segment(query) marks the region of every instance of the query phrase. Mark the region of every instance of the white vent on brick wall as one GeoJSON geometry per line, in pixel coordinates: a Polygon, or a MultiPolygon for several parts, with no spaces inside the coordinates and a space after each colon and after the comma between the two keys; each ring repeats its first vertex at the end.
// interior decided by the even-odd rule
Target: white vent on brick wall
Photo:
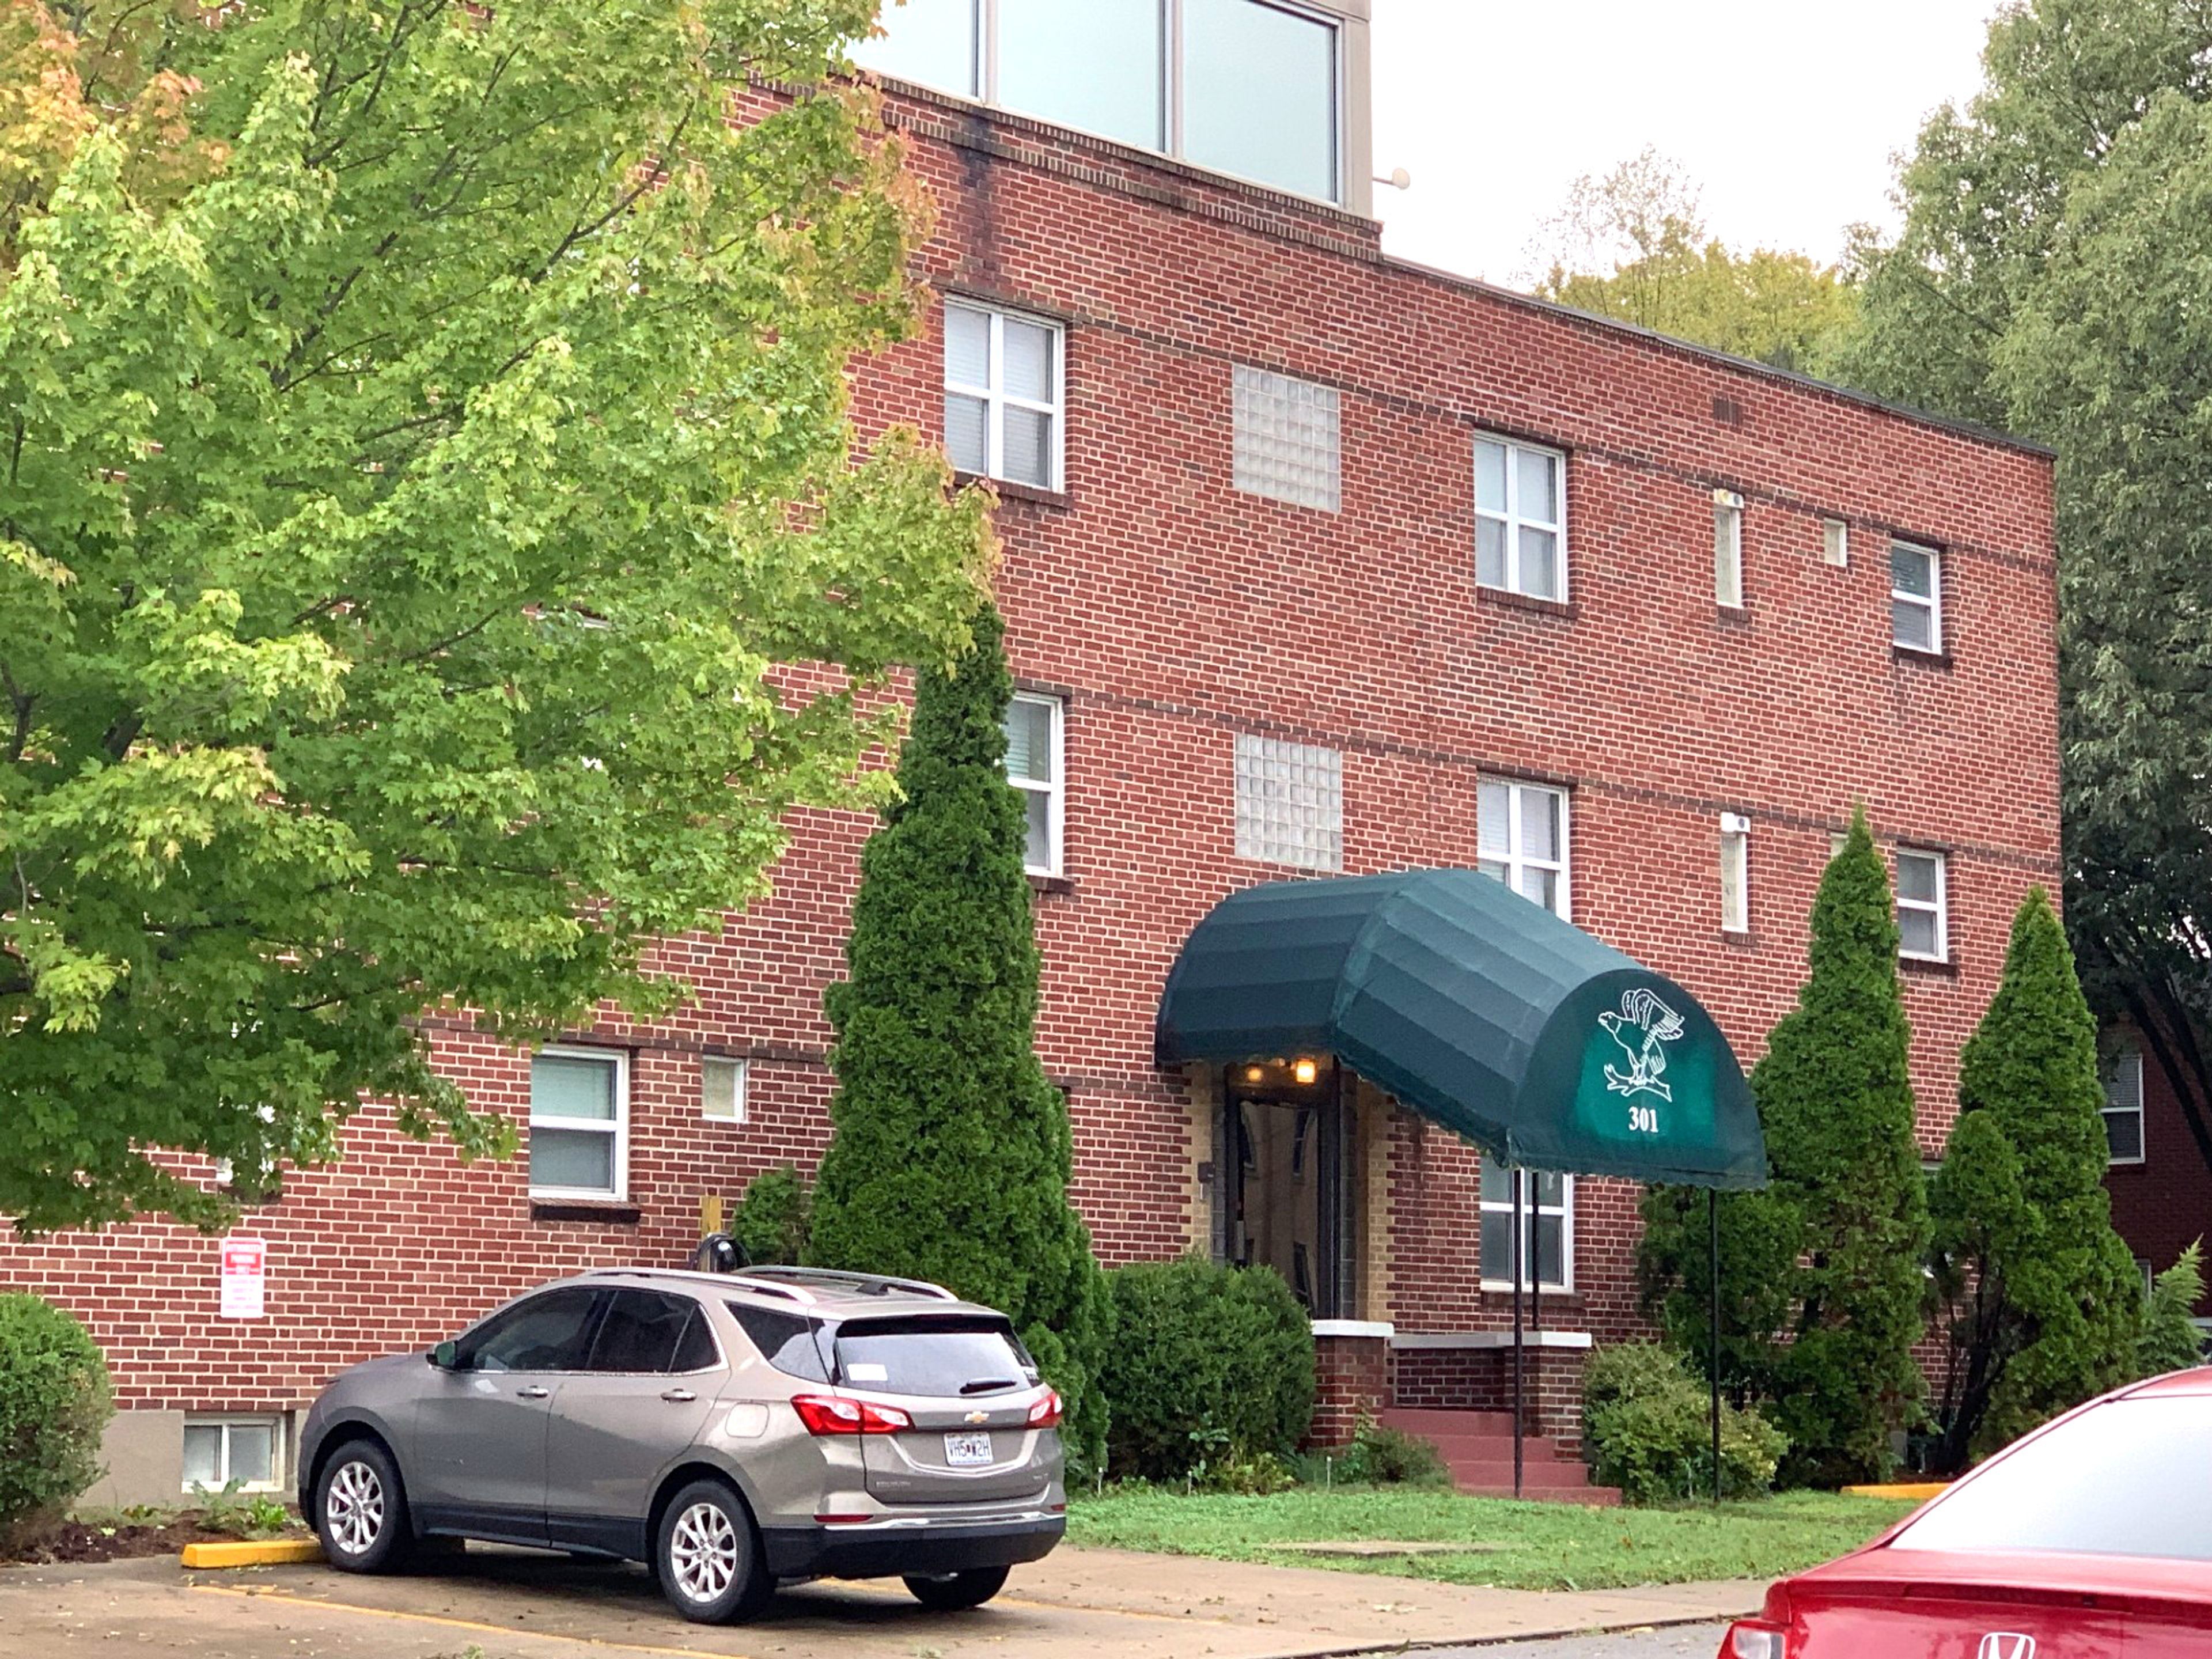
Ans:
{"type": "Polygon", "coordinates": [[[1334,872],[1342,869],[1342,757],[1338,750],[1241,734],[1237,740],[1235,763],[1236,852],[1238,857],[1334,872]]]}
{"type": "Polygon", "coordinates": [[[1823,542],[1823,559],[1827,565],[1838,568],[1848,568],[1850,550],[1849,526],[1847,520],[1833,518],[1824,518],[1821,522],[1823,542]]]}
{"type": "Polygon", "coordinates": [[[1335,512],[1340,505],[1340,395],[1337,390],[1239,364],[1233,371],[1234,483],[1237,489],[1293,504],[1335,512]]]}

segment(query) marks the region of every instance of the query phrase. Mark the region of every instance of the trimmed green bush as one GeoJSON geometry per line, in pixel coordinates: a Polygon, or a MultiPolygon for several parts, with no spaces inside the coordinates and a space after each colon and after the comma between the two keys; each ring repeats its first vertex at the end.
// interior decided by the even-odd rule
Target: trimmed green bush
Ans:
{"type": "Polygon", "coordinates": [[[746,1188],[731,1220],[729,1231],[753,1264],[796,1264],[805,1259],[810,1235],[811,1195],[805,1178],[789,1164],[758,1174],[746,1188]]]}
{"type": "Polygon", "coordinates": [[[0,1294],[0,1554],[28,1542],[64,1517],[70,1504],[100,1477],[102,1435],[113,1410],[110,1378],[100,1351],[76,1320],[33,1295],[0,1294]]]}
{"type": "Polygon", "coordinates": [[[1109,1465],[1116,1475],[1176,1481],[1192,1475],[1200,1463],[1267,1454],[1280,1458],[1292,1453],[1310,1426],[1315,1392],[1315,1352],[1310,1319],[1285,1281],[1270,1268],[1237,1268],[1189,1256],[1178,1261],[1127,1265],[1106,1274],[1114,1311],[1115,1337],[1103,1374],[1110,1418],[1109,1465]]]}
{"type": "MultiPolygon", "coordinates": [[[[1583,1444],[1597,1484],[1617,1486],[1630,1504],[1653,1504],[1709,1496],[1713,1487],[1710,1395],[1707,1389],[1674,1352],[1656,1343],[1616,1345],[1594,1353],[1585,1371],[1583,1444]]],[[[1741,1410],[1723,1402],[1721,1442],[1722,1486],[1724,1497],[1751,1497],[1768,1491],[1787,1446],[1786,1437],[1754,1410],[1741,1410]]]]}
{"type": "MultiPolygon", "coordinates": [[[[1887,1478],[1895,1466],[1891,1437],[1918,1417],[1926,1385],[1912,1349],[1923,1333],[1923,1265],[1930,1232],[1910,1078],[1908,1030],[1897,977],[1899,939],[1887,873],[1863,811],[1822,877],[1812,914],[1810,971],[1796,1008],[1776,1026],[1750,1079],[1765,1135],[1771,1181],[1766,1190],[1722,1195],[1722,1388],[1739,1404],[1757,1405],[1789,1438],[1784,1481],[1820,1486],[1887,1478]]],[[[1705,1366],[1710,1286],[1706,1193],[1663,1187],[1647,1193],[1639,1265],[1646,1303],[1678,1351],[1705,1366]]]]}
{"type": "Polygon", "coordinates": [[[2172,1265],[2156,1277],[2145,1316],[2136,1358],[2136,1371],[2142,1376],[2157,1376],[2173,1370],[2193,1368],[2204,1364],[2203,1337],[2193,1322],[2194,1310],[2204,1292],[2201,1239],[2189,1245],[2172,1265]]]}
{"type": "Polygon", "coordinates": [[[1443,1486],[1450,1483],[1449,1471],[1434,1443],[1363,1416],[1350,1443],[1335,1464],[1334,1479],[1342,1482],[1386,1485],[1443,1486]]]}
{"type": "Polygon", "coordinates": [[[2112,1229],[2104,1178],[2109,1160],[2094,1021],[2080,988],[2064,932],[2043,890],[2032,890],[2015,914],[2002,982],[1960,1058],[1960,1115],[1932,1189],[1934,1285],[1945,1301],[1949,1353],[1937,1415],[1936,1472],[1953,1473],[2066,1410],[2135,1376],[2144,1303],[2130,1251],[2112,1229]]]}
{"type": "Polygon", "coordinates": [[[1006,1313],[1066,1405],[1062,1434],[1077,1472],[1099,1468],[1105,1447],[1105,1406],[1096,1382],[1111,1313],[1085,1227],[1067,1200],[1073,1146],[1066,1100],[1048,1081],[1033,1046],[1040,986],[1030,887],[1024,866],[1025,806],[1006,775],[1004,717],[1013,692],[997,611],[987,605],[973,619],[973,648],[948,668],[918,672],[911,730],[898,762],[898,796],[866,844],[846,950],[850,977],[827,988],[824,1006],[836,1031],[831,1139],[818,1171],[807,1254],[815,1265],[926,1279],[1006,1313]]]}

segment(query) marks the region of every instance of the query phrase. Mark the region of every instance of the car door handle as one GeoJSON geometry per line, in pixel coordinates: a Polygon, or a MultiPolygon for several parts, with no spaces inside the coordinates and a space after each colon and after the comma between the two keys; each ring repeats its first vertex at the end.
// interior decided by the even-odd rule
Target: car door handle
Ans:
{"type": "Polygon", "coordinates": [[[665,1391],[659,1395],[664,1401],[672,1403],[688,1403],[695,1401],[697,1396],[689,1389],[676,1387],[665,1391]]]}
{"type": "Polygon", "coordinates": [[[535,1385],[522,1387],[517,1391],[520,1397],[530,1400],[543,1400],[550,1397],[550,1390],[544,1387],[535,1385]]]}

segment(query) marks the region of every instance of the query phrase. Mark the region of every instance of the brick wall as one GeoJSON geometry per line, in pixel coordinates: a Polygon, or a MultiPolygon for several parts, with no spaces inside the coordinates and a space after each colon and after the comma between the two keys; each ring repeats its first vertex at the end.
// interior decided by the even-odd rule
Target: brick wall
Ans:
{"type": "MultiPolygon", "coordinates": [[[[1195,1178],[1206,1113],[1150,1060],[1157,996],[1182,939],[1227,891],[1286,872],[1234,857],[1231,761],[1238,732],[1270,734],[1343,752],[1346,872],[1474,862],[1478,773],[1550,780],[1572,793],[1573,920],[1691,988],[1750,1062],[1805,973],[1805,922],[1830,836],[1863,800],[1883,837],[1949,851],[1954,963],[1906,978],[1925,1145],[1941,1146],[1960,1045],[1996,982],[2008,918],[2027,886],[2058,874],[2051,470],[2045,456],[1382,257],[1371,225],[1014,119],[985,120],[921,98],[891,106],[939,214],[921,268],[940,288],[1019,303],[1067,322],[1066,488],[1003,504],[1000,590],[1017,676],[1066,696],[1066,882],[1036,899],[1044,975],[1040,1047],[1074,1111],[1078,1199],[1109,1261],[1174,1254],[1207,1234],[1195,1178]],[[1474,589],[1471,441],[1478,430],[1528,437],[1567,451],[1569,605],[1541,606],[1474,589]],[[1237,494],[1231,485],[1230,377],[1239,362],[1331,384],[1342,398],[1342,510],[1331,514],[1237,494]],[[1947,658],[1902,658],[1889,646],[1886,538],[1895,529],[1944,550],[1947,658]],[[1722,811],[1751,817],[1751,933],[1720,933],[1715,838],[1722,811]],[[1710,497],[1718,485],[1744,495],[1744,607],[1721,614],[1712,603],[1710,497]],[[1852,525],[1850,567],[1822,563],[1821,518],[1852,525]]],[[[682,1261],[705,1192],[733,1194],[760,1168],[815,1158],[827,1133],[821,989],[836,974],[865,821],[800,812],[772,894],[717,938],[671,940],[658,958],[697,994],[667,1020],[578,1034],[635,1051],[631,1221],[533,1221],[521,1165],[463,1167],[364,1110],[335,1170],[295,1175],[283,1200],[240,1224],[271,1241],[269,1317],[245,1327],[215,1319],[214,1244],[157,1223],[0,1249],[0,1280],[47,1291],[87,1317],[115,1359],[124,1402],[210,1407],[297,1403],[351,1359],[435,1339],[520,1287],[586,1262],[682,1261]],[[700,1120],[696,1057],[707,1048],[752,1059],[751,1121],[732,1127],[700,1120]]],[[[1370,1136],[1368,1256],[1358,1315],[1415,1330],[1504,1325],[1506,1310],[1475,1285],[1475,1157],[1400,1114],[1370,1136]]],[[[1579,1185],[1575,1294],[1557,1316],[1607,1337],[1632,1328],[1633,1189],[1596,1180],[1579,1185]]],[[[861,425],[941,428],[940,336],[934,323],[855,371],[861,425]]],[[[439,1028],[436,1051],[482,1108],[526,1112],[527,1066],[459,1027],[439,1028]]]]}
{"type": "Polygon", "coordinates": [[[1391,1353],[1386,1339],[1377,1336],[1320,1336],[1316,1340],[1316,1385],[1314,1411],[1306,1443],[1317,1448],[1349,1444],[1363,1418],[1376,1418],[1392,1403],[1391,1353]]]}
{"type": "MultiPolygon", "coordinates": [[[[2146,1050],[2142,1060],[2144,1121],[2142,1163],[2111,1166],[2105,1180],[2112,1201],[2113,1224],[2139,1260],[2149,1261],[2154,1273],[2166,1268],[2192,1241],[2212,1240],[2212,1174],[2188,1126],[2171,1084],[2154,1056],[2146,1050]]],[[[2212,1315],[2212,1291],[2208,1293],[2197,1311],[2212,1315]]]]}

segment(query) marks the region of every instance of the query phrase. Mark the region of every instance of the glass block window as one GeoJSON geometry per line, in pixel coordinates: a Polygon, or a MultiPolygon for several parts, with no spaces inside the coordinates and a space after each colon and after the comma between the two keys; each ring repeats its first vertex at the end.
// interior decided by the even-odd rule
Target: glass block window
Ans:
{"type": "Polygon", "coordinates": [[[1935,550],[1896,541],[1891,550],[1893,642],[1899,647],[1934,653],[1942,649],[1941,556],[1935,550]]]}
{"type": "MultiPolygon", "coordinates": [[[[1556,1173],[1525,1171],[1521,1209],[1526,1233],[1522,1243],[1522,1279],[1523,1289],[1539,1284],[1545,1291],[1569,1291],[1572,1281],[1572,1178],[1556,1173]]],[[[1510,1290],[1513,1280],[1513,1170],[1486,1157],[1482,1162],[1480,1195],[1480,1273],[1485,1288],[1510,1290]]]]}
{"type": "Polygon", "coordinates": [[[1340,394],[1336,389],[1237,364],[1233,375],[1234,483],[1237,490],[1334,513],[1340,506],[1340,394]]]}
{"type": "Polygon", "coordinates": [[[1565,599],[1565,457],[1559,452],[1483,437],[1475,441],[1476,575],[1480,586],[1553,600],[1565,599]]]}
{"type": "Polygon", "coordinates": [[[1717,489],[1713,492],[1713,539],[1717,604],[1723,608],[1739,609],[1743,605],[1742,539],[1744,504],[1742,496],[1735,492],[1717,489]]]}
{"type": "Polygon", "coordinates": [[[2140,1164],[2145,1161],[2143,1090],[2143,1056],[2139,1049],[2129,1048],[2116,1054],[2106,1067],[2104,1079],[2105,1101],[2102,1115],[2109,1142],[2109,1162],[2114,1164],[2140,1164]]]}
{"type": "Polygon", "coordinates": [[[278,1490],[283,1484],[284,1425],[283,1418],[273,1416],[244,1416],[236,1418],[188,1418],[183,1431],[183,1491],[219,1492],[234,1481],[240,1491],[264,1492],[278,1490]]]}
{"type": "Polygon", "coordinates": [[[535,1195],[608,1199],[625,1196],[627,1171],[628,1054],[617,1050],[547,1048],[532,1060],[529,1149],[531,1192],[535,1195]]]}
{"type": "Polygon", "coordinates": [[[1899,929],[1900,955],[1915,959],[1938,961],[1948,960],[1948,868],[1944,854],[1899,848],[1895,856],[1897,919],[1899,929]]]}
{"type": "Polygon", "coordinates": [[[1061,873],[1065,792],[1063,747],[1064,704],[1060,697],[1027,692],[1018,694],[1010,702],[1005,720],[1007,776],[1024,798],[1025,814],[1024,867],[1029,873],[1049,877],[1061,873]]]}
{"type": "Polygon", "coordinates": [[[1237,740],[1235,763],[1236,851],[1237,857],[1328,872],[1342,870],[1342,756],[1338,750],[1241,734],[1237,740]]]}
{"type": "Polygon", "coordinates": [[[1498,779],[1482,779],[1478,785],[1478,868],[1562,917],[1570,919],[1568,843],[1568,802],[1565,790],[1498,779]]]}
{"type": "Polygon", "coordinates": [[[749,1069],[744,1059],[708,1055],[702,1059],[702,1115],[706,1121],[741,1125],[747,1121],[749,1069]]]}
{"type": "Polygon", "coordinates": [[[948,304],[945,309],[945,443],[949,458],[958,471],[1048,489],[1060,488],[1064,331],[1059,325],[967,304],[948,304]]]}

